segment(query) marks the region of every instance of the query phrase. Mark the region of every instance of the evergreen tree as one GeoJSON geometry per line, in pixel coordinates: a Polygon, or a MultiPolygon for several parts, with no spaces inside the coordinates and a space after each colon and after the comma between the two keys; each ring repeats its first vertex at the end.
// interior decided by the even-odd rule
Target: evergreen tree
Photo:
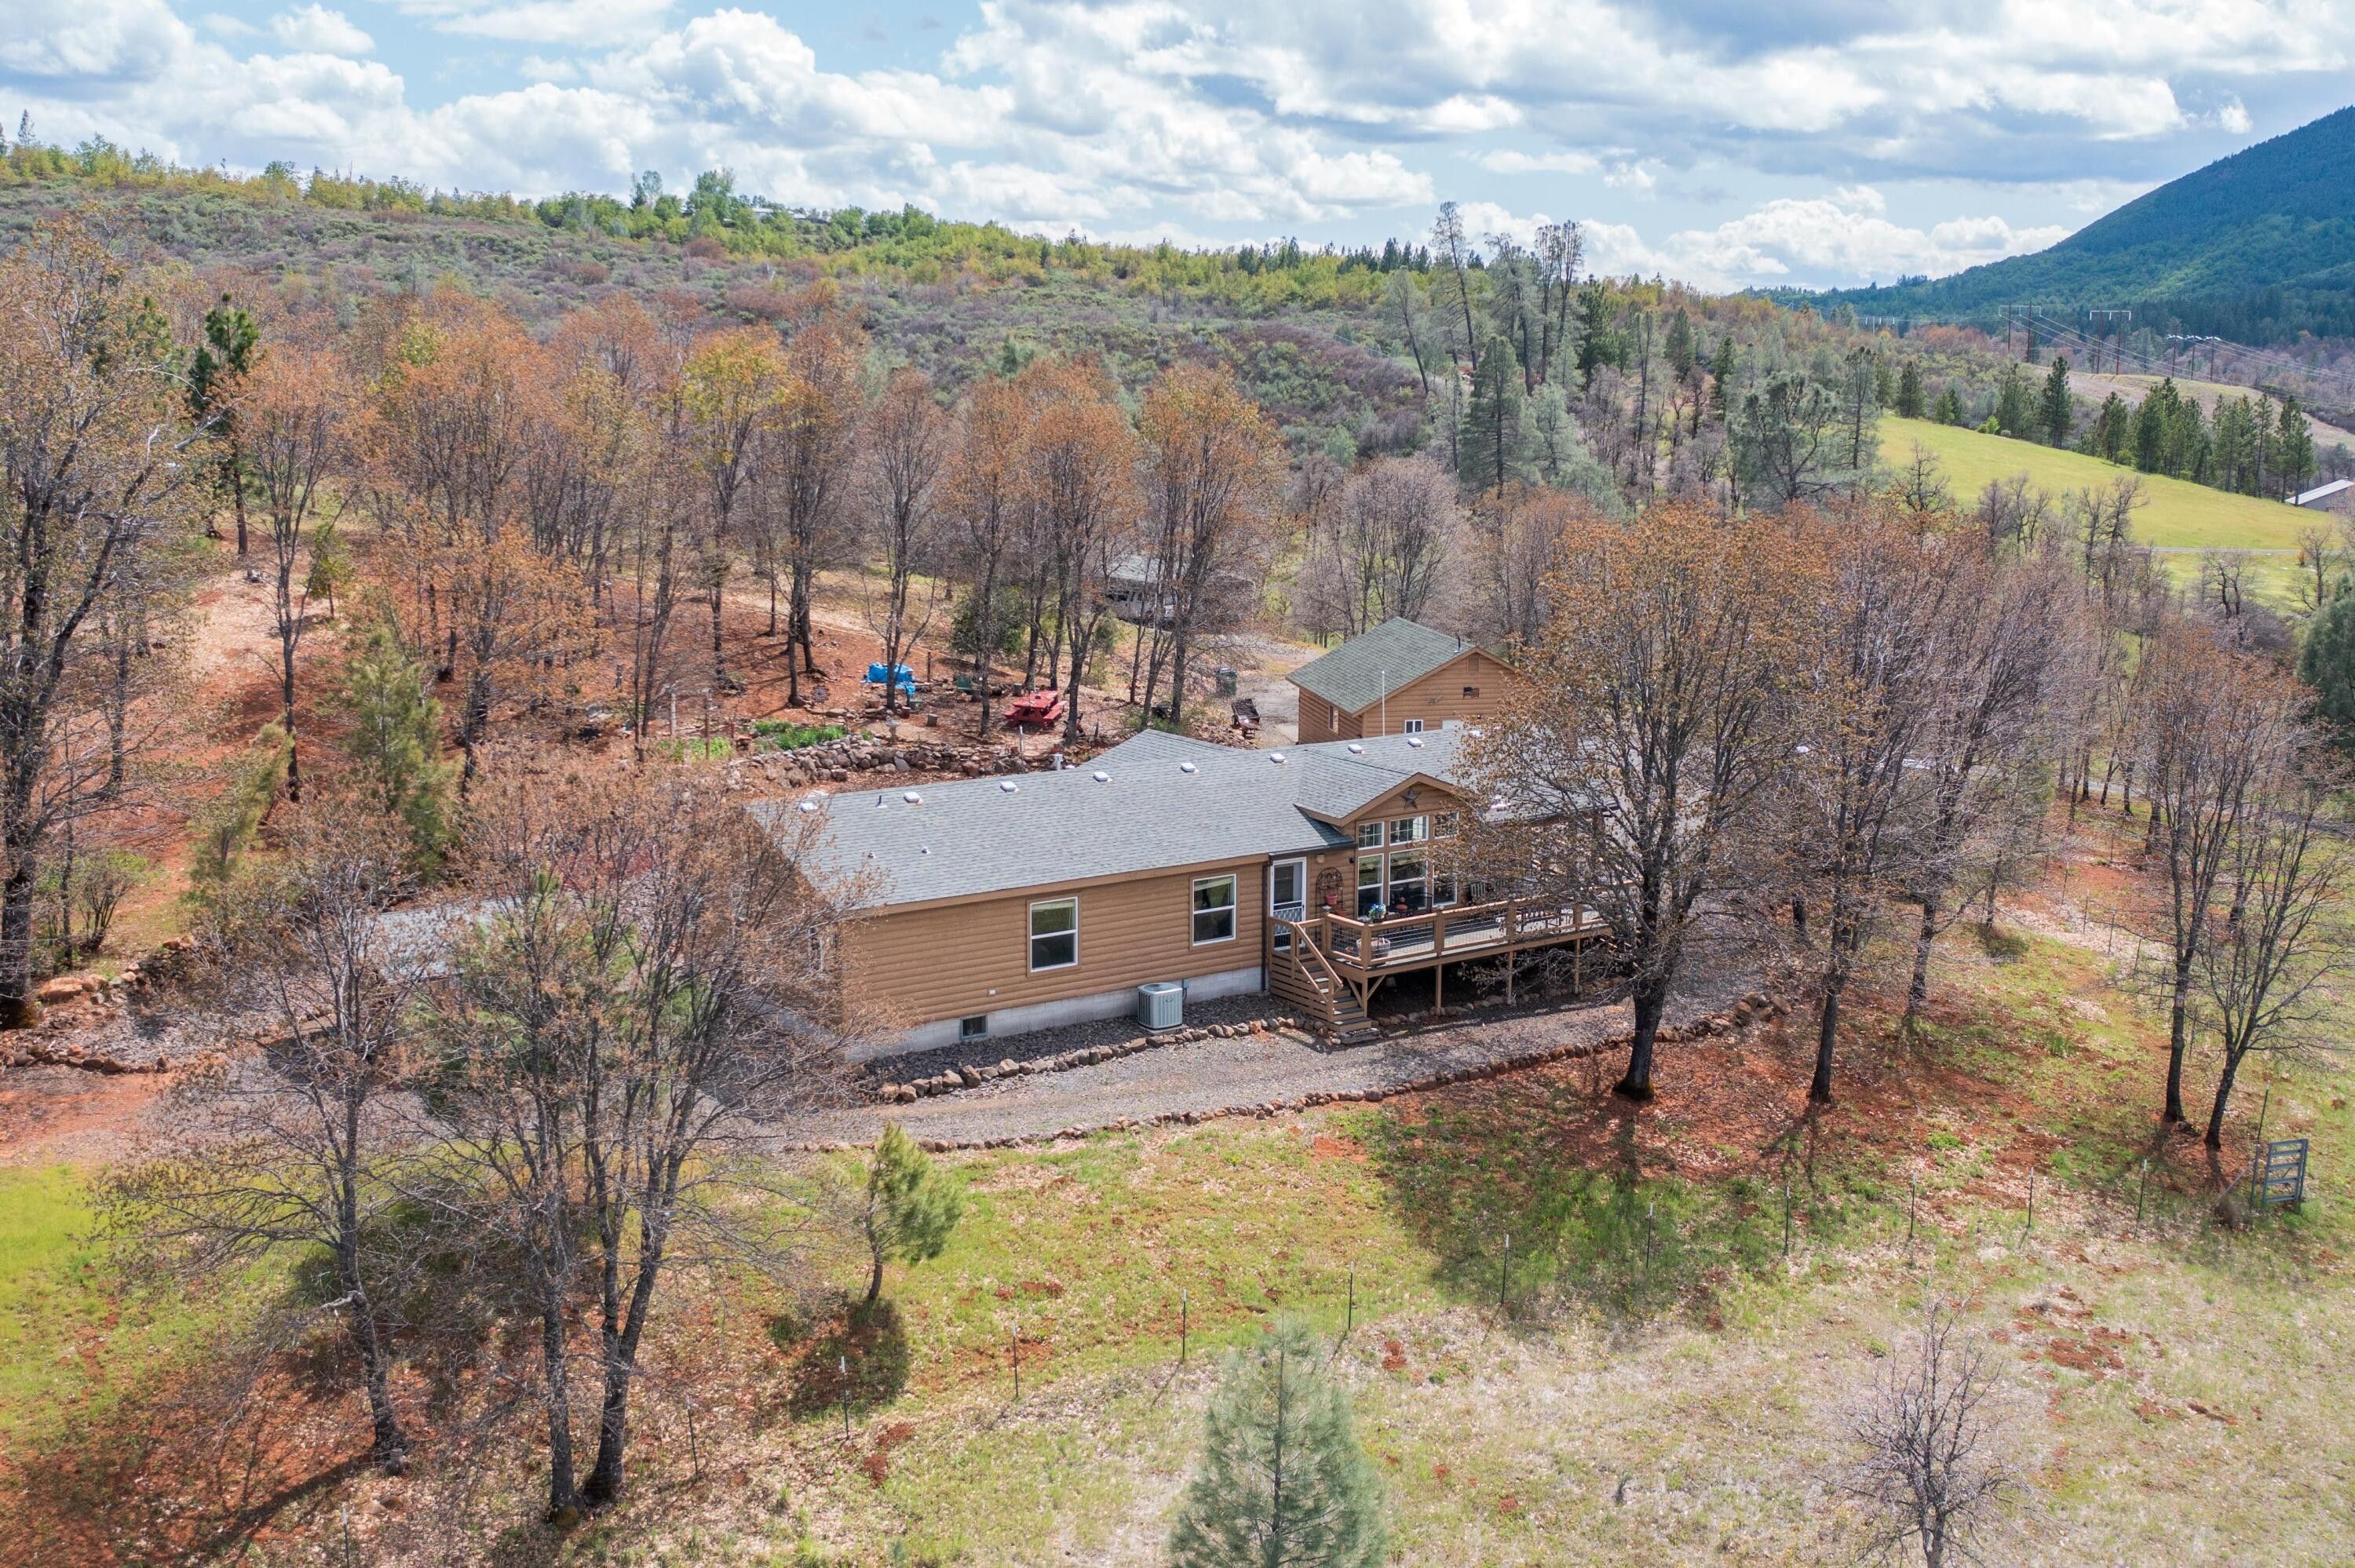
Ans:
{"type": "Polygon", "coordinates": [[[2104,401],[2088,437],[2089,450],[2113,462],[2124,461],[2132,440],[2134,413],[2121,395],[2113,391],[2104,401]]]}
{"type": "Polygon", "coordinates": [[[2315,472],[2314,440],[2296,399],[2286,397],[2279,410],[2275,471],[2281,488],[2293,495],[2305,487],[2315,472]]]}
{"type": "Polygon", "coordinates": [[[2024,377],[2017,366],[2007,366],[2000,379],[1993,418],[1998,433],[2016,439],[2027,439],[2030,435],[2033,420],[2030,401],[2024,377]]]}
{"type": "Polygon", "coordinates": [[[877,1142],[870,1161],[858,1227],[870,1250],[871,1270],[865,1303],[870,1307],[879,1298],[886,1262],[919,1263],[939,1256],[963,1216],[964,1194],[953,1178],[937,1167],[897,1123],[888,1123],[877,1142]]]}
{"type": "Polygon", "coordinates": [[[1962,426],[1966,417],[1958,392],[1950,381],[1944,388],[1937,402],[1934,418],[1939,423],[1951,426],[1962,426]]]}
{"type": "Polygon", "coordinates": [[[2040,420],[2045,440],[2054,447],[2066,447],[2073,425],[2074,407],[2069,385],[2069,363],[2066,355],[2055,355],[2044,385],[2040,408],[2040,420]]]}
{"type": "Polygon", "coordinates": [[[1730,332],[1718,340],[1711,366],[1711,403],[1718,416],[1723,419],[1729,408],[1732,384],[1738,375],[1739,360],[1736,345],[1730,332]]]}
{"type": "Polygon", "coordinates": [[[250,371],[259,355],[259,327],[250,312],[235,305],[226,291],[203,319],[204,336],[190,365],[188,390],[191,411],[199,423],[209,422],[221,441],[218,483],[232,502],[236,524],[236,549],[240,557],[248,552],[248,530],[244,502],[244,465],[234,400],[240,381],[250,371]]]}
{"type": "Polygon", "coordinates": [[[1679,308],[1672,314],[1666,333],[1665,352],[1678,379],[1681,381],[1690,375],[1696,362],[1696,348],[1689,317],[1686,310],[1679,308]]]}
{"type": "Polygon", "coordinates": [[[344,694],[352,719],[342,746],[357,765],[366,798],[388,818],[404,825],[418,869],[428,872],[438,863],[449,840],[448,796],[453,768],[440,758],[441,706],[430,694],[425,672],[407,655],[388,626],[377,626],[346,668],[344,694]]]}
{"type": "Polygon", "coordinates": [[[1578,326],[1577,367],[1582,379],[1589,379],[1599,366],[1625,366],[1626,360],[1626,344],[1617,327],[1618,307],[1608,288],[1598,280],[1590,279],[1578,291],[1574,313],[1578,326]]]}
{"type": "Polygon", "coordinates": [[[257,734],[247,756],[237,764],[226,789],[197,815],[189,871],[192,899],[201,902],[219,891],[228,882],[239,858],[250,844],[284,780],[293,747],[285,731],[274,723],[264,726],[257,734]]]}
{"type": "Polygon", "coordinates": [[[1902,418],[1917,419],[1923,417],[1925,402],[1923,385],[1918,362],[1909,356],[1900,370],[1893,405],[1898,414],[1902,418]]]}
{"type": "Polygon", "coordinates": [[[1230,1353],[1208,1407],[1203,1459],[1186,1487],[1168,1546],[1172,1568],[1374,1568],[1387,1554],[1380,1481],[1356,1437],[1348,1396],[1329,1377],[1323,1348],[1305,1326],[1287,1319],[1275,1324],[1257,1343],[1230,1353]]]}
{"type": "Polygon", "coordinates": [[[2355,754],[2355,588],[2342,580],[2333,598],[2319,609],[2309,625],[2298,662],[2298,674],[2317,694],[2316,713],[2330,726],[2335,741],[2342,748],[2355,754]]]}
{"type": "Polygon", "coordinates": [[[1482,491],[1498,491],[1514,474],[1522,446],[1523,397],[1521,376],[1511,344],[1500,334],[1491,334],[1482,349],[1472,380],[1470,401],[1459,446],[1460,477],[1465,485],[1482,491]]]}

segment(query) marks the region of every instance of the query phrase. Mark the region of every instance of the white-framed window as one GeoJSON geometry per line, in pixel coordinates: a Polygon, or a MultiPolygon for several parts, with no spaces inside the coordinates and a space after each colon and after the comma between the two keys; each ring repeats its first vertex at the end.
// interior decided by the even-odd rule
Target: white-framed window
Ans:
{"type": "Polygon", "coordinates": [[[1403,720],[1403,733],[1411,735],[1424,733],[1424,721],[1417,716],[1403,720]]]}
{"type": "Polygon", "coordinates": [[[1427,863],[1423,851],[1418,850],[1392,853],[1389,858],[1387,906],[1391,914],[1411,914],[1427,907],[1427,863]]]}
{"type": "Polygon", "coordinates": [[[1236,933],[1236,909],[1237,878],[1231,874],[1195,879],[1191,885],[1192,943],[1198,945],[1234,940],[1236,933]]]}
{"type": "Polygon", "coordinates": [[[1429,818],[1424,815],[1411,818],[1394,819],[1390,823],[1389,841],[1394,846],[1425,842],[1429,836],[1429,818]]]}
{"type": "Polygon", "coordinates": [[[986,1038],[988,1033],[986,1014],[967,1016],[959,1020],[958,1039],[967,1041],[986,1038]]]}
{"type": "Polygon", "coordinates": [[[1358,832],[1358,842],[1360,849],[1380,849],[1383,843],[1383,824],[1380,820],[1360,824],[1358,832]]]}
{"type": "Polygon", "coordinates": [[[1029,906],[1029,969],[1034,972],[1073,967],[1078,963],[1077,897],[1036,902],[1029,906]]]}
{"type": "Polygon", "coordinates": [[[1382,902],[1383,884],[1383,859],[1379,853],[1361,855],[1358,863],[1356,913],[1358,918],[1363,919],[1382,902]]]}

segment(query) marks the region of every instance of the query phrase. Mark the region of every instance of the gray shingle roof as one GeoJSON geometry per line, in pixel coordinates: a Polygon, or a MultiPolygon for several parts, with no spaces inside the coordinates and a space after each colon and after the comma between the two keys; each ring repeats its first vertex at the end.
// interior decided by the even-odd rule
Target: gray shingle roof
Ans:
{"type": "Polygon", "coordinates": [[[1299,687],[1346,713],[1358,714],[1469,650],[1471,643],[1401,618],[1393,618],[1355,637],[1292,673],[1289,679],[1299,687]]]}
{"type": "Polygon", "coordinates": [[[1073,769],[811,797],[807,802],[766,802],[753,810],[774,817],[813,802],[827,826],[812,855],[814,870],[859,888],[854,902],[870,907],[1047,887],[1099,877],[1343,846],[1349,841],[1318,817],[1341,819],[1393,791],[1417,773],[1450,779],[1457,731],[1259,751],[1234,748],[1148,731],[1073,769]]]}

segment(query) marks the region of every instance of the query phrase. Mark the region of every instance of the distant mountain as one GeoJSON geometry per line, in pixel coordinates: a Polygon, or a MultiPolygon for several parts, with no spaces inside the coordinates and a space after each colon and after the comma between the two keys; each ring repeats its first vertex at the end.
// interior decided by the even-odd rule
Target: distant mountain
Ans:
{"type": "Polygon", "coordinates": [[[1840,291],[1813,297],[1817,305],[1849,303],[1863,313],[1939,319],[1985,318],[2016,303],[2073,310],[2126,306],[2158,329],[2207,332],[2248,342],[2276,341],[2304,329],[2325,334],[2355,334],[2355,109],[2350,107],[2214,163],[2144,195],[2042,252],[1977,267],[1949,277],[1885,288],[1840,291]]]}

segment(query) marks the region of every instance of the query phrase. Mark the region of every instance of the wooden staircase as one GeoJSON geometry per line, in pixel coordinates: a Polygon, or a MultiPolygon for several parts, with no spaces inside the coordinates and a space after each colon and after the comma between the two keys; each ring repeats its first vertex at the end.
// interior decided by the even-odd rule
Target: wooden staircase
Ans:
{"type": "Polygon", "coordinates": [[[1378,1034],[1355,992],[1340,977],[1306,933],[1295,929],[1288,948],[1276,955],[1269,975],[1269,991],[1306,1012],[1316,1025],[1342,1044],[1359,1044],[1373,1040],[1378,1034]]]}

